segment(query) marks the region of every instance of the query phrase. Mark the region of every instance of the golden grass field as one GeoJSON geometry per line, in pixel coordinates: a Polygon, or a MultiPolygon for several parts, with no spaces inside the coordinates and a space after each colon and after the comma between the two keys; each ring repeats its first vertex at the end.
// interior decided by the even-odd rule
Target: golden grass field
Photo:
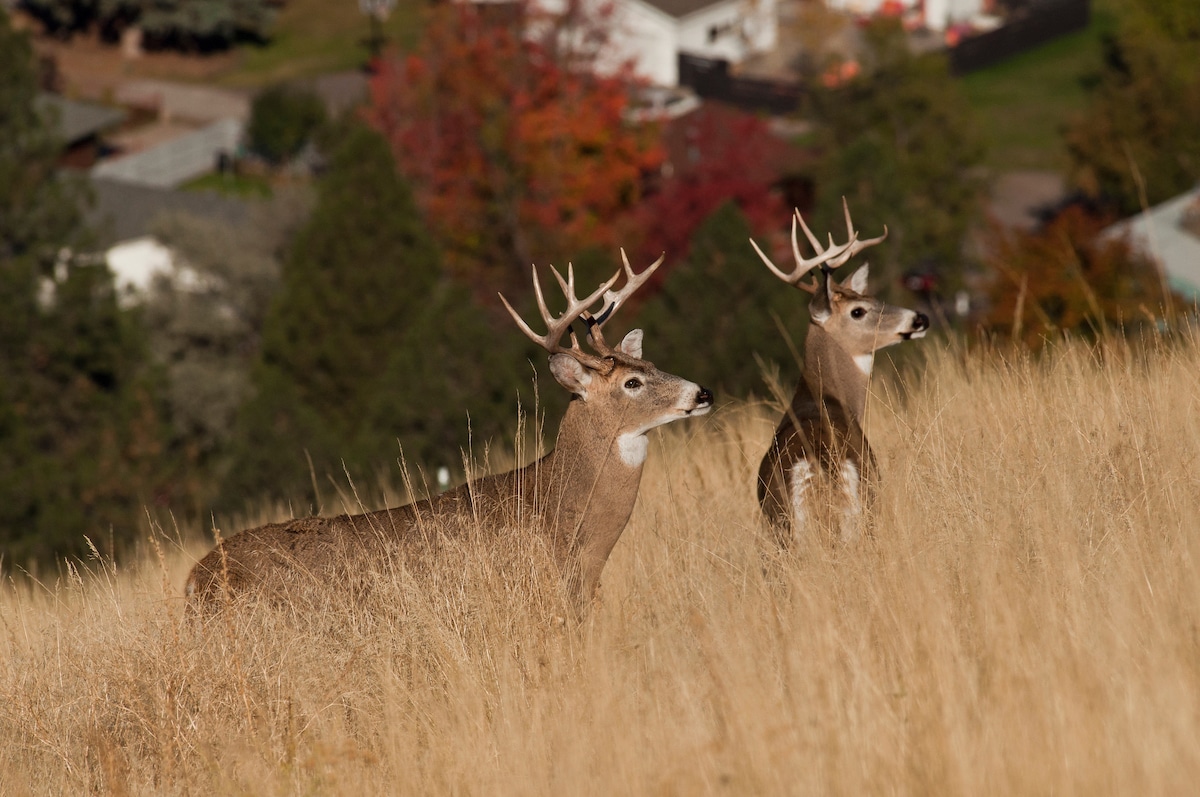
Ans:
{"type": "Polygon", "coordinates": [[[1193,794],[1200,779],[1200,350],[1194,341],[1152,344],[1143,355],[1122,345],[1061,344],[1038,359],[927,346],[927,363],[897,380],[877,380],[868,424],[884,477],[874,539],[842,549],[803,543],[786,556],[774,553],[760,527],[752,480],[776,419],[770,407],[738,405],[668,430],[653,444],[637,510],[607,567],[600,601],[580,626],[560,622],[554,580],[532,571],[513,580],[470,551],[449,565],[434,588],[399,578],[357,603],[331,589],[304,612],[260,603],[194,623],[185,614],[180,589],[190,563],[207,549],[201,529],[184,530],[184,547],[164,539],[131,569],[108,566],[34,586],[19,577],[0,592],[0,794],[793,795],[818,794],[1193,794]]]}

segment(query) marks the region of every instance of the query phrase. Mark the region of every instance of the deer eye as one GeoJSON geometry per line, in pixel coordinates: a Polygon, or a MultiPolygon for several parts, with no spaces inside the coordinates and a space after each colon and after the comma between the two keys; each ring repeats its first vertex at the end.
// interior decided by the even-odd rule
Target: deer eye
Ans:
{"type": "Polygon", "coordinates": [[[640,388],[643,384],[641,380],[637,378],[629,378],[624,384],[625,389],[634,390],[640,388]]]}
{"type": "Polygon", "coordinates": [[[858,320],[863,318],[867,313],[866,309],[860,307],[856,307],[851,310],[850,315],[852,318],[858,320]]]}

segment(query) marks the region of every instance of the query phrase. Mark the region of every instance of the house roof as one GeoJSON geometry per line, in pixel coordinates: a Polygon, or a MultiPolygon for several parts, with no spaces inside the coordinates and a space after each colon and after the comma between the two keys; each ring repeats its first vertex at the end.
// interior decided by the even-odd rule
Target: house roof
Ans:
{"type": "Polygon", "coordinates": [[[127,115],[125,110],[95,103],[72,100],[57,94],[43,92],[38,95],[37,102],[40,111],[52,110],[56,114],[58,123],[58,131],[68,146],[90,136],[118,126],[124,121],[127,115]]]}
{"type": "Polygon", "coordinates": [[[1111,236],[1129,235],[1132,243],[1142,252],[1152,257],[1161,264],[1172,288],[1189,299],[1200,299],[1200,235],[1185,227],[1185,215],[1200,214],[1200,185],[1192,190],[1151,208],[1144,212],[1110,226],[1104,233],[1111,236]]]}
{"type": "Polygon", "coordinates": [[[682,18],[711,6],[720,5],[730,2],[730,0],[642,0],[647,4],[674,18],[682,18]]]}
{"type": "Polygon", "coordinates": [[[134,184],[118,180],[93,177],[91,181],[95,202],[89,214],[89,223],[98,228],[103,244],[124,241],[149,235],[157,218],[164,213],[179,212],[236,225],[243,224],[252,216],[249,212],[250,202],[205,191],[180,191],[134,184]]]}

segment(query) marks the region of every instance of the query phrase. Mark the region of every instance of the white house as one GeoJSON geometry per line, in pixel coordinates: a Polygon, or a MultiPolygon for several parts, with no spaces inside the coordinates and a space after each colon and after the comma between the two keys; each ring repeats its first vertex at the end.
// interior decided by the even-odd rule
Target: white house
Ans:
{"type": "MultiPolygon", "coordinates": [[[[778,36],[776,0],[612,0],[612,64],[632,60],[637,74],[656,86],[676,86],[678,82],[678,59],[680,53],[725,60],[736,65],[752,54],[767,51],[775,47],[778,36]]],[[[564,0],[541,0],[542,7],[552,12],[563,8],[564,0]]]]}
{"type": "Polygon", "coordinates": [[[930,29],[940,31],[957,22],[967,22],[986,13],[992,4],[986,0],[825,0],[829,8],[864,15],[872,15],[889,3],[902,7],[906,15],[912,13],[921,14],[921,22],[930,29]]]}

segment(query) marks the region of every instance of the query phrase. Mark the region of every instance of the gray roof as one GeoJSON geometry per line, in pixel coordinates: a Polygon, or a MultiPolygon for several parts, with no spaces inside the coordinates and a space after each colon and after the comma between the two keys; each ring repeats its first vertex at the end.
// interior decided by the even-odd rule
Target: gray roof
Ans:
{"type": "Polygon", "coordinates": [[[235,225],[247,223],[251,202],[206,191],[180,191],[134,184],[116,180],[92,177],[91,183],[96,202],[89,215],[89,221],[97,230],[105,245],[148,235],[156,219],[164,213],[178,212],[235,225]]]}
{"type": "Polygon", "coordinates": [[[1109,236],[1129,235],[1132,243],[1141,251],[1157,260],[1165,271],[1172,288],[1188,299],[1200,299],[1200,237],[1187,229],[1182,223],[1189,208],[1200,208],[1200,186],[1135,216],[1112,225],[1104,233],[1109,236]]]}
{"type": "Polygon", "coordinates": [[[682,18],[706,8],[726,2],[728,0],[642,0],[647,4],[675,18],[682,18]]]}
{"type": "Polygon", "coordinates": [[[138,184],[163,188],[174,187],[215,170],[218,154],[222,152],[233,154],[239,146],[244,124],[238,119],[228,118],[220,120],[192,133],[165,142],[149,149],[121,157],[101,161],[91,170],[92,176],[116,179],[138,184]]]}
{"type": "Polygon", "coordinates": [[[65,143],[69,145],[95,134],[117,127],[124,121],[127,115],[125,110],[95,103],[72,100],[56,94],[42,92],[37,96],[38,109],[43,112],[50,110],[54,112],[58,122],[58,131],[65,143]]]}

